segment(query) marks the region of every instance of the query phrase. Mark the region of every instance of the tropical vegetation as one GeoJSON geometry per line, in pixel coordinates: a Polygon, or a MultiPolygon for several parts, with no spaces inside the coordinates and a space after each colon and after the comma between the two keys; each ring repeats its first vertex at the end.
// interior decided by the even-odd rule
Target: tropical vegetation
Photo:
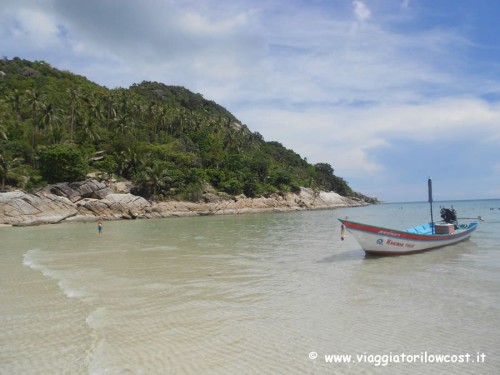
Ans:
{"type": "Polygon", "coordinates": [[[110,89],[96,84],[81,76],[53,68],[46,62],[3,58],[0,62],[0,173],[2,190],[9,186],[30,190],[50,183],[82,180],[90,173],[102,179],[123,179],[134,181],[139,194],[156,200],[177,199],[198,200],[207,186],[230,195],[244,194],[250,197],[298,190],[301,186],[336,192],[346,197],[355,194],[344,179],[335,175],[332,167],[326,163],[311,165],[307,160],[278,142],[266,142],[262,135],[250,130],[222,106],[184,88],[155,82],[144,82],[125,88],[110,89]]]}

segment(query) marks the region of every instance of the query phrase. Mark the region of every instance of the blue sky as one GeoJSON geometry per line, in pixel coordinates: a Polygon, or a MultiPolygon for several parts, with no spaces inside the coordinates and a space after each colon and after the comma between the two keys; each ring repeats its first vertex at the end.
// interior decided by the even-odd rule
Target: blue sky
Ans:
{"type": "Polygon", "coordinates": [[[86,76],[93,81],[110,88],[122,87],[148,80],[183,86],[223,105],[252,130],[261,133],[266,140],[279,141],[313,163],[326,162],[357,191],[388,201],[417,201],[426,199],[426,179],[432,175],[434,183],[434,200],[500,198],[500,26],[500,0],[309,0],[229,0],[93,0],[79,1],[57,0],[3,0],[0,10],[0,54],[8,58],[19,57],[32,60],[43,60],[58,68],[86,76]]]}

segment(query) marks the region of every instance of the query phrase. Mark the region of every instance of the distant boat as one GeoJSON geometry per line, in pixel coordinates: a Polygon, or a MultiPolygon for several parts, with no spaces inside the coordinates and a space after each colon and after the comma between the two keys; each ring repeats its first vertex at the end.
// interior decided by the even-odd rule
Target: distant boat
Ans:
{"type": "Polygon", "coordinates": [[[364,224],[344,219],[338,219],[345,227],[356,239],[363,249],[367,254],[386,255],[403,255],[416,253],[451,245],[469,238],[478,225],[477,221],[465,224],[458,224],[455,209],[442,208],[441,213],[442,223],[434,223],[432,208],[432,183],[430,177],[428,181],[429,193],[429,200],[431,211],[431,222],[419,225],[406,230],[399,230],[364,224]]]}

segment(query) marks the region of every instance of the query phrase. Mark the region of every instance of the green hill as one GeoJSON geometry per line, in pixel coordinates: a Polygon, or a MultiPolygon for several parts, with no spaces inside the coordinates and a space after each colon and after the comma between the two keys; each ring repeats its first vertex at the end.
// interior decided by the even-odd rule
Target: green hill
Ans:
{"type": "Polygon", "coordinates": [[[234,195],[243,194],[252,197],[278,192],[295,191],[301,186],[337,192],[345,196],[356,195],[342,178],[335,176],[333,168],[327,163],[312,165],[296,153],[277,142],[266,142],[260,134],[251,131],[222,106],[182,87],[170,86],[155,82],[143,82],[127,88],[108,89],[77,75],[56,69],[45,62],[3,58],[0,63],[0,173],[3,190],[7,186],[17,187],[29,190],[53,182],[82,180],[90,171],[103,178],[129,179],[134,181],[141,195],[158,200],[171,198],[197,200],[207,182],[218,191],[234,195]]]}

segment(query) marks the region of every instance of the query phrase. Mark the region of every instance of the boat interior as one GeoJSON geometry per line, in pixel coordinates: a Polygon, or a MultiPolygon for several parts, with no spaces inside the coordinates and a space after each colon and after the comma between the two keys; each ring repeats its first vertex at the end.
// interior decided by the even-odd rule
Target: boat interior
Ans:
{"type": "Polygon", "coordinates": [[[421,234],[426,234],[431,235],[432,233],[432,228],[430,224],[428,223],[424,224],[422,224],[420,225],[406,230],[406,232],[410,233],[421,234]]]}
{"type": "MultiPolygon", "coordinates": [[[[410,233],[428,235],[436,234],[437,233],[433,233],[431,224],[430,223],[426,223],[406,230],[406,232],[410,233]]],[[[477,225],[478,224],[474,222],[472,223],[455,225],[455,230],[459,230],[460,231],[464,230],[469,229],[477,225]]]]}

